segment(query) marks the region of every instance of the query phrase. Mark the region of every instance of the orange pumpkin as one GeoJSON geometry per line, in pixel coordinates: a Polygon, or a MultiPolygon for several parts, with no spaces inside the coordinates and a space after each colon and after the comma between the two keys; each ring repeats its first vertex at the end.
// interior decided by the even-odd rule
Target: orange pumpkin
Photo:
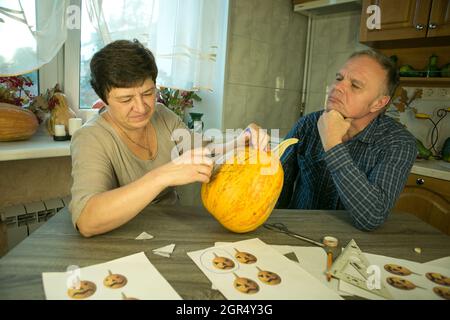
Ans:
{"type": "Polygon", "coordinates": [[[38,121],[36,117],[33,112],[11,104],[5,103],[0,103],[0,141],[10,141],[27,140],[35,133],[38,128],[38,121]]]}
{"type": "Polygon", "coordinates": [[[202,201],[206,209],[228,230],[238,233],[243,233],[253,231],[265,222],[270,215],[277,201],[282,189],[284,178],[283,170],[279,158],[289,145],[297,143],[298,139],[287,139],[277,149],[268,153],[250,148],[237,151],[233,157],[224,163],[212,177],[210,182],[202,185],[201,192],[202,201]]]}

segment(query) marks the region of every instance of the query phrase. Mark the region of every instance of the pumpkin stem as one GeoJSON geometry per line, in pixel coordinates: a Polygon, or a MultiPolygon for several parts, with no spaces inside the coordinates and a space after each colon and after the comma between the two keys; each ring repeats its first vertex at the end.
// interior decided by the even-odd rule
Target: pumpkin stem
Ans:
{"type": "Polygon", "coordinates": [[[241,278],[234,272],[233,271],[233,275],[238,279],[241,278]]]}
{"type": "Polygon", "coordinates": [[[214,251],[213,253],[213,254],[215,257],[216,259],[218,256],[214,251]]]}
{"type": "Polygon", "coordinates": [[[114,274],[110,271],[112,270],[108,270],[109,275],[110,275],[114,274]]]}
{"type": "Polygon", "coordinates": [[[295,138],[289,138],[291,139],[287,139],[282,142],[273,149],[271,153],[278,156],[278,158],[282,158],[281,157],[288,147],[294,144],[298,143],[299,140],[295,138]]]}
{"type": "Polygon", "coordinates": [[[122,291],[121,296],[122,294],[122,299],[126,300],[127,298],[127,297],[122,291]]]}
{"type": "Polygon", "coordinates": [[[260,269],[257,265],[256,267],[260,273],[262,270],[263,269],[260,269]]]}
{"type": "Polygon", "coordinates": [[[238,253],[240,253],[240,251],[235,248],[233,249],[238,253]]]}

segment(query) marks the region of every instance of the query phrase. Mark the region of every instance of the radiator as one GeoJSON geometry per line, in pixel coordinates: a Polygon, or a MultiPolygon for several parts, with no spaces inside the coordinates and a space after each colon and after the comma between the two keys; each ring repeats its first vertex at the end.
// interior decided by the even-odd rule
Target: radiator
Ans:
{"type": "Polygon", "coordinates": [[[70,197],[64,197],[66,198],[61,198],[45,200],[0,208],[0,220],[7,226],[8,245],[8,249],[10,249],[19,243],[53,216],[60,210],[69,204],[70,197]]]}

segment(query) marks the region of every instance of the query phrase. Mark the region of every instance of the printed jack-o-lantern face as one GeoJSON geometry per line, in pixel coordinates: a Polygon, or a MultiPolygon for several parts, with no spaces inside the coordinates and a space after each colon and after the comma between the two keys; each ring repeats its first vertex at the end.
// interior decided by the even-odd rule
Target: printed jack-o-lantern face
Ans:
{"type": "Polygon", "coordinates": [[[445,287],[434,287],[433,290],[434,294],[435,293],[442,298],[448,300],[450,300],[450,289],[445,287]]]}
{"type": "Polygon", "coordinates": [[[233,284],[235,288],[236,289],[241,292],[247,294],[254,294],[258,292],[259,288],[258,284],[254,281],[250,279],[242,277],[240,277],[234,273],[235,277],[234,284],[233,284]]]}
{"type": "Polygon", "coordinates": [[[428,273],[426,273],[426,277],[431,281],[437,284],[446,286],[450,286],[450,278],[438,273],[430,272],[428,273]]]}
{"type": "Polygon", "coordinates": [[[403,276],[407,276],[412,274],[413,272],[407,268],[399,265],[393,264],[386,264],[384,267],[385,270],[393,274],[403,276]]]}
{"type": "Polygon", "coordinates": [[[405,290],[412,290],[416,288],[417,286],[413,283],[405,279],[404,279],[397,277],[387,277],[386,280],[388,284],[398,289],[405,290]]]}
{"type": "Polygon", "coordinates": [[[127,283],[127,279],[125,276],[118,274],[113,274],[109,269],[109,275],[104,279],[103,283],[106,287],[114,289],[120,288],[124,287],[127,283]]]}
{"type": "Polygon", "coordinates": [[[84,299],[93,295],[96,291],[96,284],[90,281],[82,280],[84,281],[80,281],[78,286],[71,288],[68,289],[67,293],[70,298],[77,299],[84,299]]]}
{"type": "Polygon", "coordinates": [[[122,291],[122,300],[139,300],[139,299],[132,297],[130,297],[126,296],[122,291]]]}
{"type": "Polygon", "coordinates": [[[269,271],[261,270],[261,269],[257,267],[257,268],[259,271],[257,277],[263,282],[269,285],[276,285],[280,283],[281,283],[281,279],[279,275],[273,272],[269,271]]]}
{"type": "Polygon", "coordinates": [[[225,257],[218,256],[214,253],[215,258],[213,259],[212,263],[215,268],[222,270],[227,270],[231,269],[235,267],[235,263],[230,259],[225,257]]]}
{"type": "Polygon", "coordinates": [[[256,262],[257,260],[257,258],[253,255],[249,253],[245,252],[241,252],[236,249],[234,250],[236,251],[235,258],[240,262],[246,264],[252,264],[256,262]]]}

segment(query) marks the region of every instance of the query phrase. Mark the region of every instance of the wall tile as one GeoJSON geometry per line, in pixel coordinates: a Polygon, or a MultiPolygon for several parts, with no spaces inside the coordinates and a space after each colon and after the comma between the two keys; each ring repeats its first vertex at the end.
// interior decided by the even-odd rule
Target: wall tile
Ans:
{"type": "Polygon", "coordinates": [[[328,54],[318,54],[313,57],[311,64],[310,73],[310,80],[308,88],[309,91],[318,92],[325,92],[326,82],[327,78],[328,62],[328,54]]]}
{"type": "Polygon", "coordinates": [[[247,89],[247,94],[246,99],[247,103],[246,114],[246,124],[253,122],[257,123],[261,126],[265,126],[266,121],[268,112],[267,112],[269,107],[267,101],[267,95],[266,97],[267,88],[261,87],[253,87],[249,86],[247,89]]]}
{"type": "Polygon", "coordinates": [[[251,36],[252,14],[253,9],[253,5],[252,1],[233,0],[231,6],[232,8],[230,20],[231,27],[230,25],[231,35],[237,35],[249,37],[251,36]]]}
{"type": "Polygon", "coordinates": [[[267,86],[267,72],[269,63],[270,49],[270,45],[264,42],[257,41],[255,40],[251,40],[250,59],[250,73],[248,78],[251,85],[256,86],[267,86]]]}
{"type": "Polygon", "coordinates": [[[266,123],[268,129],[278,129],[285,126],[282,120],[282,115],[285,109],[287,102],[287,91],[279,89],[272,89],[267,91],[266,99],[268,107],[267,114],[267,119],[266,123]]]}
{"type": "Polygon", "coordinates": [[[345,51],[352,50],[356,41],[356,37],[359,32],[359,19],[355,18],[360,16],[350,15],[334,19],[329,23],[330,34],[330,44],[329,48],[330,52],[340,52],[345,51]]]}
{"type": "Polygon", "coordinates": [[[246,115],[247,94],[248,86],[241,85],[227,84],[225,92],[225,99],[223,123],[223,129],[241,128],[245,125],[246,115]]]}
{"type": "Polygon", "coordinates": [[[274,45],[284,44],[289,35],[290,27],[290,21],[292,18],[292,9],[290,0],[284,0],[280,1],[276,0],[273,4],[273,8],[271,24],[271,37],[270,42],[274,45]]]}
{"type": "Polygon", "coordinates": [[[254,40],[269,42],[271,35],[271,26],[273,6],[272,5],[273,0],[252,0],[253,6],[252,18],[251,31],[251,38],[254,40]]]}
{"type": "Polygon", "coordinates": [[[288,45],[282,44],[284,45],[276,46],[272,45],[269,50],[270,50],[267,73],[267,86],[271,88],[275,88],[284,89],[286,84],[286,80],[287,68],[286,60],[288,49],[288,45]]]}
{"type": "Polygon", "coordinates": [[[246,38],[237,36],[230,37],[228,65],[228,81],[232,83],[240,83],[242,84],[249,83],[250,79],[250,71],[251,73],[250,64],[251,60],[250,59],[251,42],[246,38]]]}

